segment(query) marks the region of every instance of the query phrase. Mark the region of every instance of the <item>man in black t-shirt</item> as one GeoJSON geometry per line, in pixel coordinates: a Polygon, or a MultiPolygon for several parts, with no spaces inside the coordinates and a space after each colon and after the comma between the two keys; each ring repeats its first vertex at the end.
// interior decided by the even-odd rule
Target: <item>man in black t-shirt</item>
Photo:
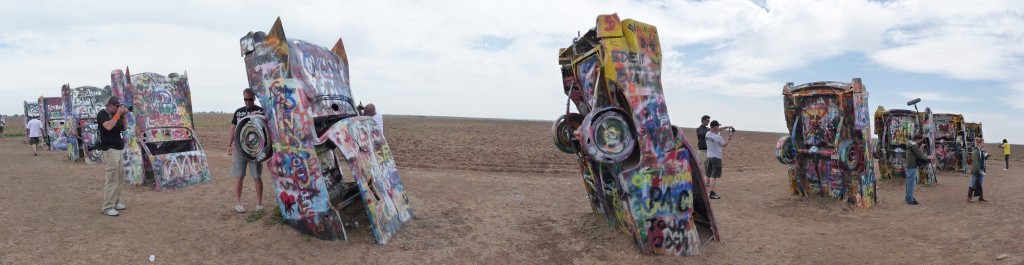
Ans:
{"type": "Polygon", "coordinates": [[[119,210],[123,210],[127,207],[119,202],[120,197],[124,182],[124,165],[122,157],[122,151],[124,144],[121,134],[125,129],[125,123],[122,119],[124,115],[128,112],[128,109],[121,105],[117,97],[112,96],[108,99],[106,108],[98,112],[96,116],[96,121],[98,125],[99,141],[97,146],[102,152],[102,158],[105,172],[104,193],[104,199],[101,208],[102,213],[109,216],[119,216],[119,210]]]}
{"type": "Polygon", "coordinates": [[[236,177],[235,196],[236,197],[234,210],[239,213],[244,213],[246,211],[240,200],[244,177],[246,176],[246,169],[247,167],[255,183],[257,203],[255,207],[256,212],[264,210],[262,205],[263,185],[261,180],[262,166],[261,162],[247,159],[242,155],[235,152],[236,141],[242,139],[235,139],[235,131],[239,120],[251,114],[263,114],[263,109],[259,106],[255,105],[256,96],[254,90],[250,88],[243,89],[243,98],[245,102],[245,106],[238,109],[234,112],[229,133],[228,150],[227,154],[233,158],[232,171],[232,176],[236,177]]]}
{"type": "Polygon", "coordinates": [[[707,157],[707,144],[705,136],[709,129],[708,125],[710,121],[710,116],[704,115],[701,119],[701,124],[696,130],[697,137],[698,143],[698,156],[699,162],[703,167],[707,157]]]}

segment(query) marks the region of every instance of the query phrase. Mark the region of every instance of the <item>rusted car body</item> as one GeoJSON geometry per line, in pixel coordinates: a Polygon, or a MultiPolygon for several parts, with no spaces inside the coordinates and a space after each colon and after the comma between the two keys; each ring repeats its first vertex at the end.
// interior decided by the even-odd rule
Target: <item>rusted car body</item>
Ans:
{"type": "Polygon", "coordinates": [[[833,198],[839,200],[844,199],[852,205],[866,209],[876,203],[874,165],[870,155],[871,115],[868,110],[868,93],[859,78],[854,78],[850,83],[829,81],[808,83],[799,85],[791,83],[786,84],[783,89],[784,114],[786,119],[789,135],[781,138],[776,146],[776,158],[788,167],[791,194],[804,196],[813,195],[833,198]]]}

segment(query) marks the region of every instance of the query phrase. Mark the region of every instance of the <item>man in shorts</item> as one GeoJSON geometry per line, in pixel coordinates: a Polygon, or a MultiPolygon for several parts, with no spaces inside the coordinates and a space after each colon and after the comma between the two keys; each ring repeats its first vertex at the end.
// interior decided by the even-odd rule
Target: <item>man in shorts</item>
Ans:
{"type": "Polygon", "coordinates": [[[719,199],[721,198],[715,193],[715,185],[716,179],[720,178],[722,173],[722,157],[723,149],[726,148],[733,135],[734,129],[732,126],[728,126],[722,127],[720,123],[716,120],[710,122],[710,130],[706,133],[705,137],[708,149],[707,153],[706,174],[709,179],[709,183],[710,199],[719,199]],[[720,131],[730,128],[728,137],[724,139],[720,136],[720,131]]]}
{"type": "Polygon", "coordinates": [[[37,151],[41,136],[42,136],[42,125],[41,121],[37,118],[31,118],[26,124],[26,133],[29,137],[29,143],[32,147],[33,151],[33,156],[37,156],[37,151]]]}
{"type": "Polygon", "coordinates": [[[242,139],[235,139],[235,131],[239,120],[251,114],[263,114],[263,109],[259,106],[255,105],[256,96],[254,90],[250,88],[243,89],[243,98],[246,104],[234,112],[229,133],[228,150],[227,154],[233,158],[232,169],[232,175],[236,178],[235,193],[236,198],[235,203],[234,210],[239,213],[244,213],[247,211],[241,203],[241,192],[247,167],[255,183],[257,203],[255,207],[255,211],[263,211],[262,201],[263,189],[263,184],[261,180],[262,169],[262,165],[260,161],[249,160],[242,155],[234,152],[236,147],[236,142],[242,139]]]}

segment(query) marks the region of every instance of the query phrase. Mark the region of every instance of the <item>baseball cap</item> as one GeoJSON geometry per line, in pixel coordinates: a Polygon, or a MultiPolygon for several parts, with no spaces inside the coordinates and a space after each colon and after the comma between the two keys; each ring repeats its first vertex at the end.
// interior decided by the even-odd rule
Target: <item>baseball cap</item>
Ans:
{"type": "Polygon", "coordinates": [[[720,126],[720,123],[716,120],[712,120],[714,121],[711,121],[709,125],[711,126],[709,127],[715,127],[720,126]]]}

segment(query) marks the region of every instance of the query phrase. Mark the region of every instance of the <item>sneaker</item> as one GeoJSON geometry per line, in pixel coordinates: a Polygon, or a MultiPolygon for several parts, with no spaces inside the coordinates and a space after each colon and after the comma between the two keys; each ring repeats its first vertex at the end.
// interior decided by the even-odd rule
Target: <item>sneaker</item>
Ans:
{"type": "Polygon", "coordinates": [[[721,199],[721,197],[720,197],[716,194],[712,193],[709,197],[712,199],[721,199]]]}
{"type": "Polygon", "coordinates": [[[126,206],[124,204],[118,203],[117,203],[114,209],[117,210],[122,210],[126,209],[126,206]]]}
{"type": "Polygon", "coordinates": [[[263,206],[258,204],[258,205],[255,206],[255,211],[260,212],[264,210],[264,207],[263,206]]]}
{"type": "Polygon", "coordinates": [[[919,205],[919,202],[915,200],[910,202],[906,203],[908,204],[913,205],[919,205]]]}
{"type": "Polygon", "coordinates": [[[114,209],[109,209],[111,210],[103,211],[102,213],[108,216],[118,216],[119,214],[119,212],[118,211],[114,209]]]}
{"type": "Polygon", "coordinates": [[[239,204],[234,207],[234,210],[238,213],[245,213],[246,211],[246,210],[243,206],[239,204]]]}

